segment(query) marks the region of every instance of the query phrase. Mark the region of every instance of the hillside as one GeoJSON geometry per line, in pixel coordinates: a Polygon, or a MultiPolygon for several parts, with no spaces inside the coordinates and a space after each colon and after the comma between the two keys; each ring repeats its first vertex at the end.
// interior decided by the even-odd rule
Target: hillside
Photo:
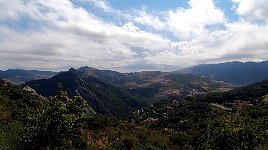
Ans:
{"type": "MultiPolygon", "coordinates": [[[[74,149],[181,149],[266,149],[268,142],[268,121],[268,109],[267,96],[262,96],[267,94],[267,81],[240,89],[239,91],[251,92],[253,94],[257,91],[261,90],[260,94],[256,93],[256,97],[248,95],[246,99],[254,99],[256,103],[251,107],[247,107],[230,111],[223,109],[218,109],[206,101],[189,101],[174,100],[170,102],[163,101],[135,111],[133,115],[120,121],[115,118],[96,115],[91,110],[86,101],[81,97],[68,98],[72,95],[64,91],[59,84],[55,94],[56,96],[45,98],[38,95],[31,89],[13,85],[0,80],[0,139],[0,149],[63,149],[67,147],[74,149]]],[[[75,87],[83,81],[78,81],[82,76],[73,69],[69,71],[61,73],[48,80],[62,79],[62,85],[74,84],[75,87]],[[75,83],[72,79],[76,79],[75,83]]],[[[54,83],[43,78],[43,85],[47,87],[46,82],[53,90],[54,83]]],[[[99,86],[103,86],[99,80],[91,78],[91,83],[99,86]]],[[[103,89],[103,95],[107,92],[103,89]]],[[[238,95],[233,95],[230,97],[235,97],[238,95]]],[[[199,95],[196,99],[200,99],[199,95]]]]}
{"type": "Polygon", "coordinates": [[[250,85],[244,87],[240,87],[226,92],[217,93],[217,92],[204,95],[194,99],[197,101],[207,102],[214,103],[218,103],[222,104],[227,103],[233,103],[236,101],[248,101],[251,103],[256,104],[260,102],[268,93],[268,80],[263,80],[265,81],[260,82],[250,85]]]}
{"type": "Polygon", "coordinates": [[[138,95],[143,97],[149,101],[171,100],[174,99],[183,98],[187,96],[191,96],[203,94],[210,92],[221,91],[226,91],[234,88],[234,86],[220,82],[217,82],[208,78],[199,77],[188,74],[179,73],[171,72],[149,71],[138,72],[132,73],[121,73],[113,71],[107,70],[98,70],[93,68],[87,67],[82,67],[76,70],[84,76],[91,76],[104,82],[107,82],[125,90],[134,95],[138,95]]]}
{"type": "Polygon", "coordinates": [[[128,115],[134,109],[140,108],[144,106],[144,101],[137,97],[131,95],[125,91],[112,85],[112,84],[104,82],[98,79],[93,76],[85,76],[83,72],[76,71],[75,69],[71,69],[66,72],[62,72],[57,75],[52,77],[53,78],[37,80],[26,82],[26,86],[27,85],[36,90],[37,93],[45,97],[52,96],[56,95],[57,91],[57,87],[60,82],[71,98],[75,96],[79,96],[83,97],[96,112],[105,115],[110,115],[119,117],[123,117],[128,115]]]}
{"type": "Polygon", "coordinates": [[[183,100],[185,101],[176,100],[169,102],[160,102],[139,110],[134,113],[134,119],[137,123],[146,125],[147,126],[154,130],[164,130],[165,132],[170,134],[170,140],[174,143],[186,146],[181,148],[186,150],[189,146],[194,149],[258,149],[262,150],[267,149],[268,143],[268,103],[267,99],[268,91],[268,80],[262,82],[244,87],[238,88],[227,92],[213,93],[196,97],[189,97],[183,100]]]}
{"type": "Polygon", "coordinates": [[[261,62],[244,62],[246,63],[238,62],[232,62],[216,64],[204,64],[195,66],[181,70],[180,72],[186,72],[195,75],[204,76],[212,78],[216,80],[220,80],[226,82],[239,85],[243,85],[250,84],[262,81],[263,80],[268,79],[268,61],[265,61],[261,62]]]}
{"type": "Polygon", "coordinates": [[[158,101],[170,101],[174,99],[180,99],[189,96],[201,95],[209,92],[230,90],[233,86],[208,79],[187,74],[162,72],[158,71],[154,71],[131,73],[123,73],[107,70],[100,70],[89,67],[82,67],[76,70],[72,69],[66,72],[62,72],[48,79],[37,80],[26,82],[27,85],[36,90],[37,93],[46,97],[56,95],[58,82],[62,84],[64,88],[68,93],[70,97],[81,96],[85,99],[96,112],[106,115],[119,116],[127,116],[132,111],[158,101]]]}
{"type": "Polygon", "coordinates": [[[11,83],[16,84],[22,84],[28,81],[40,79],[48,78],[53,76],[57,74],[57,72],[45,71],[31,70],[13,69],[7,69],[9,70],[1,71],[0,69],[0,79],[11,82],[11,83]]]}
{"type": "Polygon", "coordinates": [[[75,97],[71,99],[65,94],[68,94],[59,87],[59,89],[56,96],[48,98],[44,98],[36,94],[30,87],[24,88],[20,86],[13,85],[7,82],[0,80],[0,147],[1,150],[16,149],[34,150],[35,149],[64,149],[67,147],[73,149],[89,149],[87,142],[87,138],[83,138],[87,135],[82,132],[83,127],[89,129],[93,128],[97,129],[109,122],[100,116],[95,115],[91,108],[88,105],[81,97],[75,97]]]}

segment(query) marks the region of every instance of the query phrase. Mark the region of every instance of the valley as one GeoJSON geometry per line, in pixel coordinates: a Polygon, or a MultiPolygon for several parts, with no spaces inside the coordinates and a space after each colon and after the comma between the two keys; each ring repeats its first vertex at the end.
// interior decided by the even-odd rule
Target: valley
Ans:
{"type": "Polygon", "coordinates": [[[268,150],[268,0],[120,0],[0,0],[0,150],[268,150]]]}
{"type": "Polygon", "coordinates": [[[131,73],[125,73],[123,74],[118,72],[106,70],[99,70],[88,67],[81,67],[83,68],[73,69],[73,68],[66,72],[62,72],[49,79],[43,79],[26,82],[25,85],[29,86],[34,89],[39,94],[46,97],[56,95],[58,83],[61,83],[65,90],[66,90],[70,97],[79,96],[84,98],[96,112],[106,115],[127,116],[133,110],[144,107],[150,104],[160,101],[170,101],[174,99],[181,99],[190,96],[200,95],[211,92],[216,92],[230,90],[236,86],[219,82],[206,78],[180,73],[154,71],[131,73]]]}
{"type": "MultiPolygon", "coordinates": [[[[58,73],[51,77],[43,76],[39,79],[24,82],[20,85],[13,85],[7,81],[1,81],[0,96],[1,129],[0,136],[6,139],[0,142],[1,148],[18,147],[25,149],[48,148],[62,148],[66,146],[75,148],[98,149],[151,149],[194,149],[198,148],[205,149],[220,149],[224,147],[230,150],[234,147],[244,149],[262,149],[266,147],[268,142],[267,122],[268,118],[267,104],[268,84],[267,80],[250,85],[237,87],[233,85],[207,77],[178,72],[171,72],[149,71],[130,73],[121,73],[114,71],[97,69],[89,67],[81,67],[77,69],[72,68],[67,71],[58,73]],[[58,144],[53,144],[53,141],[58,141],[58,144]],[[21,145],[13,145],[14,142],[21,145]],[[44,136],[47,132],[51,133],[44,136]],[[25,140],[30,142],[21,142],[25,140]]],[[[20,76],[15,74],[11,76],[20,76]]]]}

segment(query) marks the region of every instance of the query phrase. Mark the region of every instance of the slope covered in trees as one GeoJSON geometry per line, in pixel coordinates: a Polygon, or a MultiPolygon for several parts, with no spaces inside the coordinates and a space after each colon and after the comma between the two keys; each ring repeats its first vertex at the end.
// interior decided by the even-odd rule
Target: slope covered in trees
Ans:
{"type": "Polygon", "coordinates": [[[55,97],[51,97],[46,99],[40,96],[22,89],[21,87],[12,85],[3,81],[0,81],[0,111],[1,115],[0,126],[1,130],[0,131],[0,149],[62,149],[63,147],[76,148],[81,148],[85,146],[86,142],[82,138],[82,133],[79,128],[82,126],[82,120],[86,119],[92,115],[91,109],[83,99],[79,97],[75,97],[74,99],[69,99],[64,91],[60,90],[55,97]]]}
{"type": "Polygon", "coordinates": [[[0,122],[0,149],[175,149],[254,149],[265,149],[268,145],[268,105],[266,100],[259,101],[252,107],[244,109],[238,109],[232,112],[221,109],[216,109],[211,104],[206,102],[182,101],[177,101],[157,103],[145,108],[135,111],[129,119],[119,120],[115,118],[102,116],[95,114],[82,97],[78,97],[68,98],[68,94],[58,85],[56,96],[45,98],[40,96],[28,89],[22,89],[21,87],[12,85],[0,80],[0,111],[1,115],[0,122]]]}
{"type": "Polygon", "coordinates": [[[208,103],[200,102],[178,101],[172,101],[174,102],[163,104],[155,104],[145,109],[136,112],[134,117],[137,123],[144,124],[152,130],[162,131],[169,135],[169,139],[171,143],[178,146],[177,149],[222,149],[226,150],[241,149],[266,149],[268,145],[268,120],[268,104],[260,105],[245,109],[238,110],[234,112],[225,111],[224,109],[216,109],[208,103]]]}
{"type": "Polygon", "coordinates": [[[260,82],[250,85],[244,87],[240,87],[226,92],[222,92],[218,93],[219,92],[211,93],[207,94],[194,99],[197,101],[207,102],[214,103],[232,103],[237,100],[247,101],[251,101],[253,103],[257,103],[262,100],[264,96],[268,94],[268,80],[263,80],[265,81],[260,82]]]}

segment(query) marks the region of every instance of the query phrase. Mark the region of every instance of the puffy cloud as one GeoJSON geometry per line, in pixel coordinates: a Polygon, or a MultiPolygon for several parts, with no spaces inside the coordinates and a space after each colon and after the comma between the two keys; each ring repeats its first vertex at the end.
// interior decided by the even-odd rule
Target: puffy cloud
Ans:
{"type": "Polygon", "coordinates": [[[169,11],[167,18],[167,26],[168,24],[170,30],[178,37],[184,39],[194,38],[197,36],[201,36],[207,32],[206,27],[206,26],[218,24],[223,23],[225,19],[223,12],[220,9],[216,8],[212,0],[190,0],[189,2],[190,8],[187,9],[183,8],[179,8],[175,11],[169,11]]]}
{"type": "MultiPolygon", "coordinates": [[[[74,5],[70,0],[29,0],[25,1],[19,0],[11,0],[14,4],[7,3],[2,0],[0,0],[0,7],[5,13],[0,13],[0,65],[1,69],[12,68],[47,69],[66,69],[69,67],[78,67],[84,65],[88,65],[93,67],[113,69],[121,71],[158,70],[163,70],[167,71],[189,66],[199,63],[210,63],[237,60],[263,60],[268,58],[268,27],[266,23],[260,24],[256,24],[242,19],[238,21],[230,22],[225,17],[223,13],[219,8],[215,7],[213,0],[189,0],[189,8],[179,8],[165,12],[158,12],[148,11],[145,7],[140,10],[133,9],[129,11],[115,10],[105,1],[89,0],[82,0],[90,3],[108,13],[112,12],[121,16],[122,26],[115,22],[109,22],[102,18],[96,16],[91,12],[80,6],[74,5]],[[31,24],[29,28],[19,30],[12,25],[20,26],[20,23],[27,24],[31,24]],[[163,36],[167,34],[174,34],[176,38],[167,38],[163,36]],[[153,28],[154,30],[147,31],[146,28],[153,28]],[[26,17],[29,21],[23,21],[26,17]],[[142,25],[148,27],[142,29],[142,25]]],[[[242,6],[243,1],[235,0],[238,5],[237,12],[242,6]]],[[[238,13],[244,17],[247,13],[238,13]]]]}
{"type": "Polygon", "coordinates": [[[158,16],[160,12],[148,11],[148,8],[144,7],[143,7],[140,9],[119,10],[116,10],[111,7],[105,0],[81,0],[87,2],[88,2],[93,6],[98,8],[107,13],[120,20],[120,23],[122,19],[123,20],[127,22],[132,22],[137,23],[141,25],[147,26],[151,28],[153,27],[156,30],[163,30],[165,25],[166,24],[162,21],[160,19],[158,16]]]}
{"type": "MultiPolygon", "coordinates": [[[[133,15],[133,21],[134,21],[140,24],[152,27],[157,30],[163,30],[165,26],[165,23],[161,22],[163,21],[160,21],[159,17],[153,15],[146,12],[146,9],[143,8],[142,10],[138,10],[134,12],[137,14],[133,15]]],[[[153,14],[155,14],[154,12],[153,14]]]]}
{"type": "MultiPolygon", "coordinates": [[[[0,39],[0,55],[9,58],[3,61],[4,68],[14,67],[29,68],[35,68],[37,64],[47,64],[45,65],[38,65],[39,69],[51,67],[52,68],[64,68],[66,63],[71,64],[74,66],[85,65],[89,65],[94,67],[115,68],[123,67],[129,64],[135,63],[140,60],[139,56],[144,52],[154,54],[172,47],[172,42],[156,34],[142,31],[131,22],[127,22],[121,27],[111,23],[108,23],[90,13],[81,7],[74,6],[70,1],[62,0],[55,1],[53,0],[41,1],[29,1],[25,3],[20,3],[20,7],[24,7],[30,5],[32,9],[25,10],[25,12],[16,14],[18,20],[20,15],[20,17],[26,16],[33,20],[34,23],[44,22],[38,30],[33,29],[22,31],[17,31],[5,25],[0,27],[1,36],[0,39]],[[14,64],[11,66],[8,64],[14,64]],[[17,59],[17,61],[12,60],[17,59]]],[[[8,19],[14,20],[9,17],[8,19]]]]}
{"type": "Polygon", "coordinates": [[[237,6],[236,7],[236,12],[240,15],[244,17],[252,19],[256,19],[267,20],[268,18],[268,9],[267,4],[268,6],[268,0],[233,0],[233,2],[235,2],[237,6]]]}

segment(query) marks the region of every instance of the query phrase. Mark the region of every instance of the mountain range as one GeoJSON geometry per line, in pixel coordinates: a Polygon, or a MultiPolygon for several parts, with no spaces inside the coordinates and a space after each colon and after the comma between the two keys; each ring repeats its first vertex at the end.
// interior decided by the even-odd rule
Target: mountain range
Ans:
{"type": "Polygon", "coordinates": [[[211,76],[199,76],[178,72],[170,72],[150,71],[131,73],[123,73],[107,70],[100,70],[89,67],[83,67],[76,69],[72,68],[68,71],[62,72],[48,78],[32,80],[20,85],[13,85],[5,81],[0,80],[0,138],[0,149],[56,149],[63,149],[67,147],[74,149],[267,149],[268,105],[268,80],[253,84],[236,88],[232,85],[224,82],[213,80],[211,76]]]}
{"type": "Polygon", "coordinates": [[[42,96],[47,97],[56,95],[59,83],[61,84],[71,98],[76,96],[80,96],[86,100],[95,112],[106,115],[123,117],[127,116],[133,111],[150,105],[157,102],[165,102],[179,99],[183,99],[187,97],[195,97],[198,95],[203,95],[210,93],[228,91],[236,87],[232,84],[241,85],[245,85],[267,79],[268,75],[267,67],[268,65],[268,61],[256,63],[254,62],[248,62],[244,63],[240,62],[233,62],[218,64],[204,64],[195,66],[178,71],[171,72],[151,71],[124,73],[108,70],[100,70],[87,66],[76,69],[71,68],[69,71],[57,73],[57,72],[29,70],[21,70],[17,69],[13,70],[0,71],[0,78],[16,84],[21,84],[33,88],[36,92],[42,96]]]}
{"type": "Polygon", "coordinates": [[[22,84],[28,81],[33,80],[47,78],[51,77],[57,74],[57,72],[47,71],[32,70],[14,69],[9,69],[4,71],[0,70],[0,79],[2,79],[10,82],[14,84],[22,84]]]}
{"type": "Polygon", "coordinates": [[[263,80],[268,79],[268,61],[258,62],[240,62],[234,61],[236,62],[231,62],[216,64],[203,64],[194,66],[181,70],[180,71],[180,72],[189,73],[193,75],[203,76],[213,78],[211,79],[219,80],[230,83],[238,85],[245,85],[254,83],[259,82],[263,80]]]}
{"type": "Polygon", "coordinates": [[[160,72],[161,71],[153,71],[133,73],[123,73],[107,70],[100,70],[89,67],[82,67],[74,70],[73,68],[66,72],[62,72],[48,79],[33,80],[25,83],[25,85],[29,86],[34,89],[39,94],[46,97],[56,95],[58,83],[61,83],[65,90],[66,90],[70,97],[80,96],[86,100],[95,111],[101,114],[123,117],[129,115],[130,112],[134,110],[148,105],[154,102],[163,100],[168,101],[175,99],[183,98],[189,96],[199,95],[213,91],[225,91],[233,88],[233,86],[231,85],[215,81],[207,78],[194,76],[188,74],[160,72]]]}
{"type": "MultiPolygon", "coordinates": [[[[235,62],[230,62],[215,64],[201,64],[187,68],[177,71],[173,71],[176,73],[181,73],[210,78],[214,80],[222,81],[228,83],[238,85],[246,85],[255,83],[264,80],[268,79],[268,61],[258,62],[243,62],[233,61],[235,62]]],[[[96,76],[103,81],[121,85],[132,80],[129,80],[134,78],[138,79],[138,76],[143,76],[143,78],[152,76],[156,76],[165,72],[157,71],[147,71],[131,73],[120,73],[115,71],[105,70],[99,70],[94,68],[88,67],[82,67],[77,69],[80,71],[85,71],[94,76],[96,76]]],[[[2,72],[0,69],[0,79],[10,82],[14,84],[22,84],[28,81],[47,78],[52,77],[60,72],[45,71],[33,70],[13,69],[9,69],[2,72]]]]}

